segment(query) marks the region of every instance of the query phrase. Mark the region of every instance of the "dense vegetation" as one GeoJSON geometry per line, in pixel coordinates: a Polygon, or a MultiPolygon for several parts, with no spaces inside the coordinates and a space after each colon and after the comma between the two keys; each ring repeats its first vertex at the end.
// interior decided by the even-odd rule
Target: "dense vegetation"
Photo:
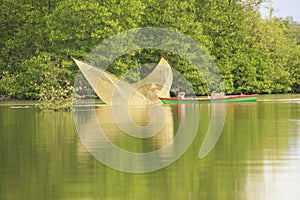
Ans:
{"type": "MultiPolygon", "coordinates": [[[[0,6],[1,13],[0,20],[0,47],[1,51],[0,62],[0,98],[28,99],[53,101],[70,99],[74,80],[77,72],[77,68],[67,55],[83,58],[98,44],[105,39],[120,32],[139,27],[161,27],[174,29],[195,39],[206,49],[220,69],[224,81],[227,93],[271,93],[300,92],[300,25],[289,19],[281,19],[276,17],[262,18],[258,10],[264,1],[260,0],[189,0],[183,1],[163,0],[139,0],[131,1],[109,0],[105,1],[93,0],[42,0],[38,1],[20,0],[2,0],[0,6]]],[[[130,67],[151,60],[157,62],[159,58],[159,50],[141,50],[124,57],[114,64],[116,66],[114,73],[121,75],[127,72],[130,67]]],[[[195,78],[193,73],[189,73],[189,64],[176,55],[169,58],[173,67],[184,74],[187,79],[191,79],[196,93],[205,95],[208,91],[200,76],[195,78]]]]}

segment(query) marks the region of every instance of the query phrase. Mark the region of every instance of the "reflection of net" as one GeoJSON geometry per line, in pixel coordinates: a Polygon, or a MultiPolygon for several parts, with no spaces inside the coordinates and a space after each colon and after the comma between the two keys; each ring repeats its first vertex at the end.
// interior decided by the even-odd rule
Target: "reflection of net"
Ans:
{"type": "Polygon", "coordinates": [[[146,77],[142,80],[138,82],[131,84],[126,82],[115,75],[104,70],[100,68],[97,68],[88,64],[75,59],[74,60],[83,74],[90,84],[95,92],[99,97],[102,100],[107,104],[111,105],[113,101],[113,97],[116,98],[117,96],[117,103],[124,102],[122,103],[137,104],[149,104],[158,103],[159,101],[158,97],[170,97],[170,89],[172,84],[173,78],[172,70],[170,66],[167,61],[162,57],[160,61],[157,65],[153,71],[146,77]]]}
{"type": "MultiPolygon", "coordinates": [[[[130,118],[123,119],[123,121],[116,122],[113,115],[112,106],[100,106],[95,110],[95,114],[92,113],[92,116],[96,116],[97,121],[99,125],[107,137],[116,144],[122,146],[122,148],[127,148],[127,150],[132,151],[140,152],[144,151],[146,152],[152,149],[151,151],[156,150],[163,147],[171,142],[174,137],[174,125],[173,116],[172,112],[171,107],[166,107],[164,111],[164,116],[165,122],[163,127],[158,131],[154,130],[156,125],[160,125],[160,120],[163,116],[157,116],[150,119],[149,116],[149,111],[150,107],[146,106],[134,106],[129,108],[130,118]],[[145,138],[140,138],[136,139],[128,134],[128,132],[120,127],[119,124],[122,124],[128,127],[131,131],[139,131],[141,136],[144,134],[154,135],[153,137],[145,138]],[[142,140],[149,149],[144,148],[133,150],[133,149],[138,147],[142,140]],[[131,145],[127,146],[125,145],[131,143],[131,142],[137,145],[131,145]],[[155,126],[147,126],[151,123],[155,126]]],[[[90,129],[94,126],[89,122],[84,124],[85,128],[83,129],[90,129]]],[[[96,140],[96,139],[90,140],[92,146],[92,142],[96,140]]],[[[93,146],[96,147],[96,145],[93,146]]]]}

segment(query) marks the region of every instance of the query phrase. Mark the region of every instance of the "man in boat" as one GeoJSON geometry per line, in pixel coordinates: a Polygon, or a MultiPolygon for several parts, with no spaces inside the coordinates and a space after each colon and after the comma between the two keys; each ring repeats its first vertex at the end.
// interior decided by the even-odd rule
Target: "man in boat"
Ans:
{"type": "Polygon", "coordinates": [[[185,92],[178,92],[178,96],[177,94],[178,98],[179,99],[184,99],[185,97],[185,92]]]}

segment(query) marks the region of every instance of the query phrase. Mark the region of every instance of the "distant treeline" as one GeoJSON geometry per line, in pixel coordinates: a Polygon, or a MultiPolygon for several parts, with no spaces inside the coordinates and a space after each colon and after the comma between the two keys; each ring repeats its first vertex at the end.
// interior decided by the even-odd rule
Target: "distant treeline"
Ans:
{"type": "MultiPolygon", "coordinates": [[[[84,59],[95,46],[105,39],[119,33],[133,28],[148,27],[161,27],[176,30],[196,40],[210,55],[219,68],[225,84],[226,93],[273,93],[300,92],[300,25],[289,18],[283,19],[276,17],[262,18],[259,11],[263,0],[186,0],[182,1],[166,0],[108,0],[104,1],[94,0],[42,0],[38,1],[16,0],[2,0],[0,6],[0,54],[0,98],[43,100],[53,101],[70,99],[74,82],[78,69],[75,64],[68,56],[84,59]]],[[[120,76],[132,68],[147,62],[159,62],[160,50],[143,49],[124,56],[114,63],[110,70],[120,76]]],[[[201,76],[191,70],[190,63],[179,56],[165,52],[166,57],[170,60],[172,67],[181,73],[190,81],[198,95],[205,95],[209,92],[201,76]]]]}

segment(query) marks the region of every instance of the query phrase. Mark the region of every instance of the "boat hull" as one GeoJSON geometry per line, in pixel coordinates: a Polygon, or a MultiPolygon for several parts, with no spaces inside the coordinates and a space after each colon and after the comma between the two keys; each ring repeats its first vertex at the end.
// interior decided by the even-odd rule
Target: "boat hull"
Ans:
{"type": "Polygon", "coordinates": [[[160,99],[163,103],[164,104],[197,104],[216,103],[221,103],[240,102],[255,102],[257,99],[258,94],[255,94],[251,95],[237,95],[227,96],[219,98],[187,98],[183,99],[175,98],[160,98],[160,99]]]}

